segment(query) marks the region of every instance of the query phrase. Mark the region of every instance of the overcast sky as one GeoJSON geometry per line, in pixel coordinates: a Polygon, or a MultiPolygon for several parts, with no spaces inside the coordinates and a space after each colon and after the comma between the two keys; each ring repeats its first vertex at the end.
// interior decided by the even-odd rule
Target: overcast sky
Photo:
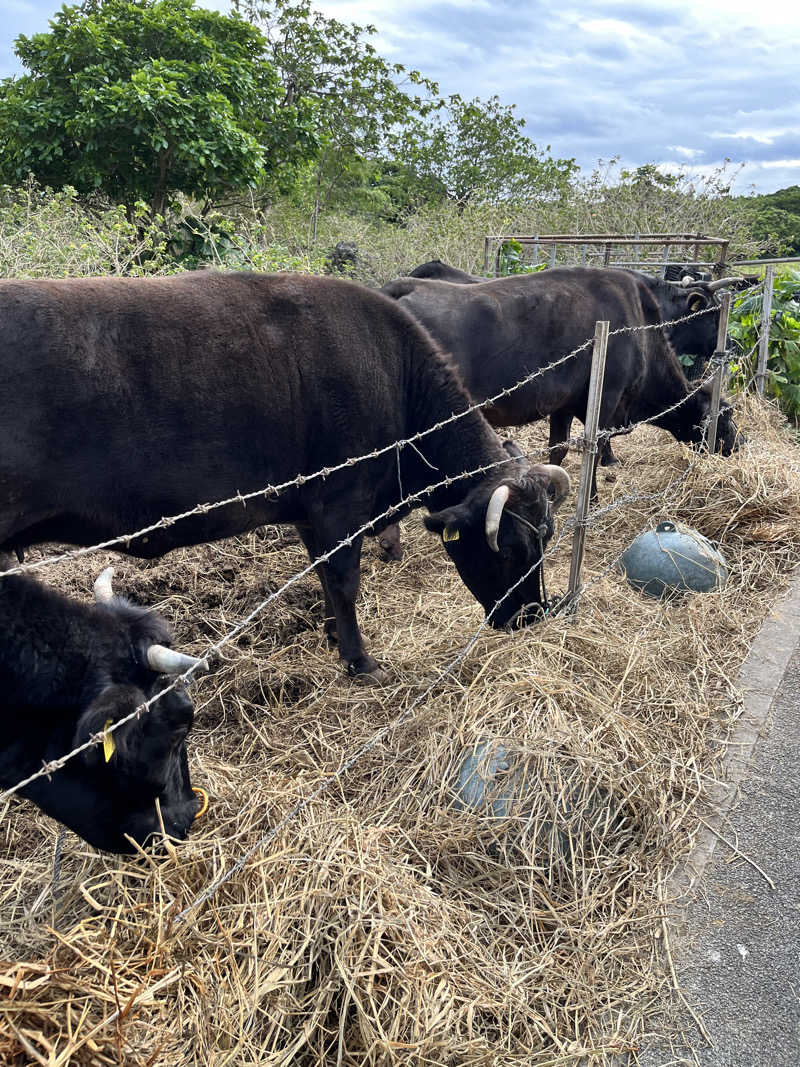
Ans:
{"type": "MultiPolygon", "coordinates": [[[[526,133],[542,147],[549,144],[554,155],[574,158],[589,171],[599,159],[619,155],[626,166],[651,162],[709,170],[728,158],[745,163],[735,190],[767,192],[800,182],[800,21],[796,0],[584,0],[579,4],[564,0],[560,6],[546,0],[321,0],[314,5],[328,16],[377,26],[376,48],[389,59],[417,69],[438,82],[442,93],[485,98],[496,94],[526,120],[526,133]]],[[[12,50],[14,37],[47,29],[48,20],[60,5],[51,0],[0,0],[0,76],[20,72],[12,50]]],[[[225,0],[203,0],[205,6],[225,8],[225,0]]]]}

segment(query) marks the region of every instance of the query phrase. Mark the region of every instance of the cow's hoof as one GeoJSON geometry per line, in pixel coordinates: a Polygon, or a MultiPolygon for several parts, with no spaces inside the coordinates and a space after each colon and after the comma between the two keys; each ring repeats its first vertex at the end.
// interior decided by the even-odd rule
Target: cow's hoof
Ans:
{"type": "Polygon", "coordinates": [[[372,671],[365,673],[359,673],[351,676],[353,681],[360,685],[384,686],[388,684],[390,679],[389,672],[379,667],[372,671]]]}
{"type": "Polygon", "coordinates": [[[373,657],[365,655],[359,660],[347,663],[347,675],[356,683],[369,685],[385,685],[389,680],[389,673],[383,669],[373,657]]]}

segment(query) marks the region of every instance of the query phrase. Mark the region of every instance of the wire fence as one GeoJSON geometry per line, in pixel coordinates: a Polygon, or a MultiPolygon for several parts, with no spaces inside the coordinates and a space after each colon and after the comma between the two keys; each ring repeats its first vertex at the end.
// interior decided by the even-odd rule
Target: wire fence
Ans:
{"type": "MultiPolygon", "coordinates": [[[[280,587],[259,603],[239,622],[216,641],[205,648],[197,663],[175,677],[169,684],[129,713],[60,757],[44,762],[40,769],[0,792],[0,803],[39,779],[50,776],[80,754],[104,742],[116,731],[150,710],[164,695],[194,678],[210,657],[217,654],[237,637],[287,590],[356,539],[373,530],[376,524],[389,521],[403,509],[420,503],[423,497],[461,481],[519,461],[518,457],[507,457],[440,480],[402,498],[381,513],[373,516],[364,524],[292,576],[280,587]]],[[[483,401],[470,404],[464,409],[414,435],[307,475],[299,474],[293,479],[244,494],[239,493],[219,501],[201,504],[183,513],[165,517],[137,531],[89,546],[53,555],[0,572],[0,578],[15,574],[21,574],[101,551],[174,524],[186,518],[259,497],[273,496],[291,487],[297,487],[408,446],[414,447],[418,441],[473,412],[484,408],[574,358],[593,344],[592,337],[564,356],[531,373],[483,401]]],[[[615,435],[631,433],[638,426],[650,424],[675,410],[712,381],[708,377],[699,381],[679,400],[653,415],[627,425],[603,429],[600,435],[609,438],[615,435]]],[[[680,324],[713,312],[716,308],[712,306],[674,320],[619,328],[609,332],[609,336],[649,331],[680,324]]],[[[549,452],[573,444],[572,438],[547,447],[549,452]]]]}

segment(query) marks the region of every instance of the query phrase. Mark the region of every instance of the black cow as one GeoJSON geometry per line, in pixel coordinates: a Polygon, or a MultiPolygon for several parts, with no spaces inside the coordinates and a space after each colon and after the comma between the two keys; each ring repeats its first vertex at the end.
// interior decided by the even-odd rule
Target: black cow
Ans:
{"type": "MultiPolygon", "coordinates": [[[[0,700],[4,714],[0,723],[0,790],[10,787],[123,718],[170,683],[164,672],[181,673],[199,661],[169,649],[170,631],[162,617],[111,595],[109,574],[105,571],[96,584],[97,605],[77,602],[24,575],[0,575],[0,700]]],[[[72,758],[61,768],[21,789],[20,793],[99,849],[115,852],[135,851],[125,834],[140,844],[161,830],[155,800],[159,801],[165,831],[173,837],[184,839],[196,815],[198,798],[190,783],[185,741],[193,720],[192,704],[184,692],[176,688],[157,700],[147,712],[110,734],[108,740],[72,758]]]]}
{"type": "MultiPolygon", "coordinates": [[[[3,323],[0,380],[0,548],[10,552],[47,539],[87,545],[209,502],[291,480],[391,445],[467,409],[470,402],[451,365],[413,318],[383,295],[347,281],[305,275],[197,272],[166,278],[119,278],[0,282],[0,319],[3,323]]],[[[430,509],[427,528],[441,534],[463,580],[487,612],[530,569],[531,573],[490,617],[494,626],[536,617],[526,606],[537,600],[541,543],[552,533],[552,509],[569,488],[566,472],[551,465],[505,474],[502,467],[431,490],[430,486],[508,457],[483,415],[475,411],[398,452],[391,447],[382,455],[288,489],[206,511],[122,544],[120,550],[142,557],[157,557],[175,548],[232,536],[266,523],[295,523],[312,559],[333,553],[318,569],[325,594],[326,626],[351,674],[383,678],[375,659],[365,652],[356,617],[362,527],[412,492],[430,509]],[[512,502],[496,531],[500,498],[512,502]]]]}
{"type": "MultiPolygon", "coordinates": [[[[680,284],[638,271],[627,271],[645,287],[657,304],[660,322],[676,324],[664,326],[664,331],[677,357],[690,357],[692,362],[687,365],[680,359],[687,380],[692,383],[701,379],[716,348],[719,319],[719,303],[715,294],[721,289],[739,283],[737,278],[726,278],[711,282],[695,280],[689,276],[680,284]],[[714,308],[706,314],[694,314],[707,308],[714,308]]],[[[559,414],[550,417],[550,446],[556,446],[570,437],[571,417],[559,414]]],[[[601,444],[600,463],[606,467],[618,462],[612,451],[610,441],[605,438],[601,444]]],[[[568,448],[564,446],[551,448],[550,457],[554,463],[562,463],[568,448]]]]}
{"type": "MultiPolygon", "coordinates": [[[[538,274],[505,278],[468,286],[435,280],[403,278],[387,283],[382,290],[410,311],[452,355],[472,396],[481,402],[582,345],[593,334],[596,320],[609,320],[611,330],[633,326],[654,326],[663,321],[661,310],[651,288],[631,272],[613,269],[557,268],[538,274]]],[[[712,398],[709,384],[694,393],[663,330],[655,329],[613,335],[609,342],[599,428],[620,428],[647,417],[682,441],[699,443],[712,398]],[[658,413],[680,401],[681,405],[664,416],[658,413]]],[[[591,353],[591,345],[574,358],[525,385],[484,410],[493,426],[518,425],[551,416],[551,445],[564,440],[562,434],[572,417],[585,418],[591,353]]],[[[718,428],[718,447],[726,456],[733,449],[737,432],[728,409],[722,411],[718,428]]]]}
{"type": "MultiPolygon", "coordinates": [[[[716,347],[719,315],[719,305],[715,294],[719,290],[739,283],[741,279],[727,278],[712,282],[699,281],[688,275],[679,284],[637,271],[626,271],[646,287],[657,302],[662,322],[672,322],[713,306],[714,311],[664,328],[677,357],[691,357],[693,362],[684,368],[688,381],[695,381],[701,377],[716,347]]],[[[458,284],[474,284],[488,279],[463,272],[439,260],[432,260],[414,269],[409,276],[449,281],[458,284]]],[[[558,411],[550,415],[550,459],[555,463],[562,464],[569,447],[564,443],[569,439],[572,417],[558,411]]],[[[617,463],[609,439],[604,439],[600,446],[600,464],[606,467],[617,463]]],[[[535,272],[529,276],[532,284],[548,284],[549,272],[535,272]]],[[[587,277],[584,271],[580,277],[587,277]]]]}

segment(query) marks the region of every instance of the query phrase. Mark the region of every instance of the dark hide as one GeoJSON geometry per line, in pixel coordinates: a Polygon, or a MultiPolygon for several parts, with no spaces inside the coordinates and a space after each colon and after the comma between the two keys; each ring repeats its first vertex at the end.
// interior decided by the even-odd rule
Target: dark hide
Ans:
{"type": "MultiPolygon", "coordinates": [[[[451,354],[471,395],[480,402],[575,349],[593,336],[596,320],[609,320],[611,332],[624,326],[655,325],[661,321],[661,310],[649,287],[628,271],[559,268],[533,275],[505,278],[470,286],[423,279],[399,279],[384,286],[383,291],[409,310],[451,354]]],[[[678,440],[698,444],[711,402],[710,385],[694,394],[662,329],[653,329],[610,337],[599,428],[618,428],[655,415],[654,424],[672,433],[678,440]],[[684,404],[663,417],[657,413],[686,397],[684,404]]],[[[551,444],[553,440],[553,415],[560,433],[573,417],[585,418],[591,357],[591,344],[577,356],[485,409],[488,420],[495,426],[521,425],[551,415],[551,444]]],[[[737,432],[727,407],[720,416],[718,448],[726,455],[733,449],[737,432]]]]}
{"type": "MultiPolygon", "coordinates": [[[[4,330],[0,372],[0,550],[8,551],[49,540],[89,545],[207,502],[291,480],[393,443],[469,407],[469,401],[452,368],[423,329],[392,300],[347,281],[302,275],[219,274],[207,271],[164,278],[0,282],[0,318],[4,330]]],[[[266,523],[295,523],[312,558],[318,558],[408,493],[418,492],[432,511],[463,504],[477,530],[483,520],[479,509],[505,472],[463,479],[425,496],[429,485],[506,457],[496,436],[480,413],[472,413],[401,452],[399,472],[396,450],[287,491],[201,514],[119,546],[121,551],[150,559],[173,549],[235,535],[266,523]]],[[[362,537],[358,535],[318,568],[325,595],[326,626],[351,674],[375,674],[377,662],[365,652],[355,613],[362,537]]],[[[489,599],[498,597],[541,556],[534,535],[502,568],[484,540],[469,538],[474,553],[453,556],[469,588],[473,571],[493,573],[489,599]]],[[[515,485],[540,524],[548,522],[552,507],[541,479],[515,485]]],[[[508,601],[515,612],[534,597],[534,575],[508,601]]]]}
{"type": "MultiPolygon", "coordinates": [[[[689,382],[695,382],[703,377],[708,363],[716,348],[719,317],[719,301],[715,293],[709,289],[707,283],[697,281],[686,287],[642,272],[626,270],[645,287],[658,306],[659,321],[672,322],[707,308],[714,308],[706,314],[663,328],[689,382]],[[687,366],[680,357],[691,357],[692,362],[687,366]]],[[[550,444],[568,440],[572,419],[565,416],[551,416],[550,444]]],[[[617,462],[611,449],[610,441],[606,440],[601,443],[601,465],[608,466],[617,462]]],[[[556,449],[551,454],[552,462],[561,463],[566,452],[556,449]]]]}
{"type": "Polygon", "coordinates": [[[437,259],[420,265],[409,272],[409,277],[424,278],[447,281],[457,284],[474,284],[486,281],[486,277],[473,275],[451,266],[437,259]]]}
{"type": "MultiPolygon", "coordinates": [[[[438,260],[433,260],[419,266],[409,273],[409,277],[416,277],[447,281],[457,284],[474,284],[490,280],[484,277],[469,274],[438,260]]],[[[550,417],[550,460],[555,463],[562,463],[569,448],[560,444],[568,440],[572,418],[555,412],[550,417]]],[[[599,451],[601,465],[608,466],[618,462],[614,456],[608,439],[604,439],[600,444],[599,451]]]]}
{"type": "MultiPolygon", "coordinates": [[[[147,649],[152,643],[169,644],[170,633],[163,618],[116,598],[107,604],[87,605],[67,598],[26,576],[0,575],[0,788],[7,788],[41,768],[43,763],[64,755],[106,727],[107,720],[118,721],[169,684],[170,678],[147,667],[147,649]]],[[[197,809],[197,795],[191,790],[185,740],[193,720],[192,704],[183,691],[175,689],[156,702],[149,711],[113,733],[115,751],[107,763],[100,744],[73,758],[61,769],[28,785],[19,792],[100,850],[134,852],[126,833],[142,846],[150,835],[161,833],[154,801],[158,798],[166,832],[175,838],[185,839],[197,809]]]]}

